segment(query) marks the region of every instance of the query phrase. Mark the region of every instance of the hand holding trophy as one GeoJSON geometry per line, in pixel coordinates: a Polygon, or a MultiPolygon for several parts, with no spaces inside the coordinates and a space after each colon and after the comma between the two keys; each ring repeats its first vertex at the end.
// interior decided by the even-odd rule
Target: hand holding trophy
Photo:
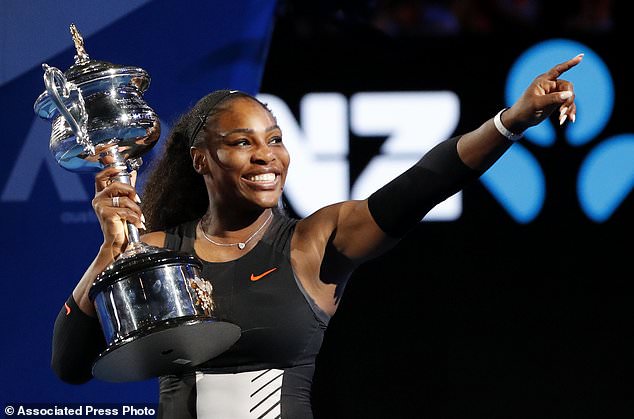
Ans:
{"type": "MultiPolygon", "coordinates": [[[[184,372],[222,353],[237,341],[241,332],[238,326],[218,319],[214,316],[211,284],[201,277],[201,261],[192,255],[148,245],[141,241],[136,226],[127,222],[128,248],[97,277],[90,290],[89,296],[95,307],[108,346],[93,365],[93,375],[100,379],[117,382],[141,380],[162,375],[184,372]]],[[[103,61],[91,60],[85,50],[83,40],[74,24],[70,28],[76,50],[75,63],[65,72],[43,63],[46,90],[37,99],[34,105],[35,114],[52,122],[50,150],[60,166],[72,172],[96,172],[107,167],[117,167],[118,173],[110,180],[131,184],[130,171],[138,169],[142,163],[141,157],[155,145],[160,135],[159,117],[145,102],[142,95],[149,86],[150,78],[146,71],[137,67],[121,66],[103,61]]]]}

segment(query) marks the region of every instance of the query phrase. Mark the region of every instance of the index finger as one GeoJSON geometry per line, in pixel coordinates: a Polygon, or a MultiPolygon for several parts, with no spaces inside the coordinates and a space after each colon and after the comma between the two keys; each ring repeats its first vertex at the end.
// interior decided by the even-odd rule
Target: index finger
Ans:
{"type": "Polygon", "coordinates": [[[546,75],[550,80],[555,80],[562,74],[578,64],[582,59],[585,54],[582,53],[565,62],[559,64],[554,67],[547,72],[546,75]]]}
{"type": "Polygon", "coordinates": [[[123,182],[120,178],[122,176],[129,175],[130,179],[130,185],[134,188],[136,181],[136,170],[129,172],[122,172],[121,167],[115,166],[109,166],[97,173],[95,177],[95,192],[99,192],[101,191],[110,184],[115,181],[122,182],[128,184],[127,182],[123,182]]]}

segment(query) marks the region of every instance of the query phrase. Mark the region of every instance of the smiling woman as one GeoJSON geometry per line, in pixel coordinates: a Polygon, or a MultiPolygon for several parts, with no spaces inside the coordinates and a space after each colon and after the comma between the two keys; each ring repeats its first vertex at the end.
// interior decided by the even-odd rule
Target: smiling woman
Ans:
{"type": "MultiPolygon", "coordinates": [[[[223,212],[231,208],[242,208],[248,212],[264,207],[272,208],[276,206],[280,198],[289,163],[289,155],[282,142],[281,131],[269,110],[251,98],[243,97],[238,93],[232,93],[216,106],[222,117],[208,116],[204,136],[199,134],[192,142],[191,155],[196,172],[204,177],[210,199],[215,204],[210,206],[208,211],[223,212]]],[[[219,219],[218,214],[208,213],[206,219],[212,223],[219,219]]],[[[224,231],[223,226],[207,226],[208,233],[214,234],[213,229],[224,231]]]]}
{"type": "Polygon", "coordinates": [[[127,242],[124,227],[126,220],[144,228],[147,221],[150,232],[141,237],[148,244],[191,253],[203,260],[202,276],[213,285],[214,315],[241,327],[242,335],[230,349],[183,374],[160,377],[160,417],[179,418],[210,417],[228,419],[257,418],[312,418],[311,392],[315,363],[329,319],[336,312],[342,292],[356,266],[386,251],[416,225],[425,213],[482,173],[509,148],[523,130],[542,121],[556,109],[573,119],[576,111],[571,83],[557,77],[581,61],[580,55],[537,77],[519,100],[471,132],[442,142],[407,171],[364,200],[336,202],[302,219],[291,218],[279,207],[290,159],[282,139],[282,131],[267,106],[246,93],[224,90],[208,94],[180,119],[169,136],[163,155],[156,163],[148,179],[142,211],[133,186],[108,181],[113,172],[109,168],[97,174],[94,204],[105,238],[97,256],[67,302],[71,314],[61,311],[55,324],[53,367],[65,381],[82,382],[90,379],[91,363],[104,347],[87,293],[95,277],[121,254],[127,242]],[[113,197],[119,197],[117,206],[113,206],[113,197]]]}
{"type": "MultiPolygon", "coordinates": [[[[273,142],[281,142],[281,133],[272,115],[266,106],[243,92],[226,90],[219,90],[211,93],[202,98],[186,113],[178,120],[167,140],[162,158],[156,161],[150,172],[143,195],[144,199],[144,213],[147,218],[148,231],[162,230],[186,221],[202,217],[208,209],[212,194],[208,194],[207,186],[212,186],[201,171],[211,170],[208,166],[216,161],[216,169],[220,169],[222,162],[221,157],[225,157],[231,149],[243,148],[253,136],[252,127],[244,120],[242,125],[230,125],[228,120],[223,122],[223,127],[216,127],[219,115],[235,100],[240,98],[256,105],[256,109],[262,111],[268,118],[264,123],[264,129],[271,129],[277,132],[265,132],[273,142]],[[192,164],[195,158],[197,163],[192,164]]],[[[239,117],[233,111],[232,118],[239,117]]],[[[281,189],[283,182],[283,178],[279,185],[281,189]]]]}

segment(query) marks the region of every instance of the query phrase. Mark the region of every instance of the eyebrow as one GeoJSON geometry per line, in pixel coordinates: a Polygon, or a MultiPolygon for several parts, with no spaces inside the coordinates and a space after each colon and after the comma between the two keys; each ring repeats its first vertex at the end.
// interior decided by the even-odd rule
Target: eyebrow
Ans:
{"type": "MultiPolygon", "coordinates": [[[[242,133],[251,134],[255,132],[256,131],[250,128],[236,128],[223,133],[218,133],[216,134],[222,137],[224,137],[236,133],[242,133]]],[[[276,124],[274,125],[266,128],[264,132],[268,132],[276,130],[276,129],[281,131],[280,127],[276,124]]]]}

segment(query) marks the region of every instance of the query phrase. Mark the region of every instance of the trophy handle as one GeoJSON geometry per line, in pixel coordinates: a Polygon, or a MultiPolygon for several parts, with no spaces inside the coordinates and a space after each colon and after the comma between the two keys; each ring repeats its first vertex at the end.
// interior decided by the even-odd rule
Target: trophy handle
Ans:
{"type": "Polygon", "coordinates": [[[89,140],[87,128],[88,115],[86,111],[84,99],[79,87],[73,83],[68,81],[62,72],[57,68],[42,64],[44,71],[44,80],[47,92],[61,114],[69,125],[76,137],[77,143],[83,146],[85,151],[93,155],[95,154],[95,148],[89,140]],[[77,93],[78,100],[73,102],[73,106],[75,106],[79,114],[79,122],[73,115],[70,110],[66,106],[63,99],[68,99],[73,91],[77,93]]]}

